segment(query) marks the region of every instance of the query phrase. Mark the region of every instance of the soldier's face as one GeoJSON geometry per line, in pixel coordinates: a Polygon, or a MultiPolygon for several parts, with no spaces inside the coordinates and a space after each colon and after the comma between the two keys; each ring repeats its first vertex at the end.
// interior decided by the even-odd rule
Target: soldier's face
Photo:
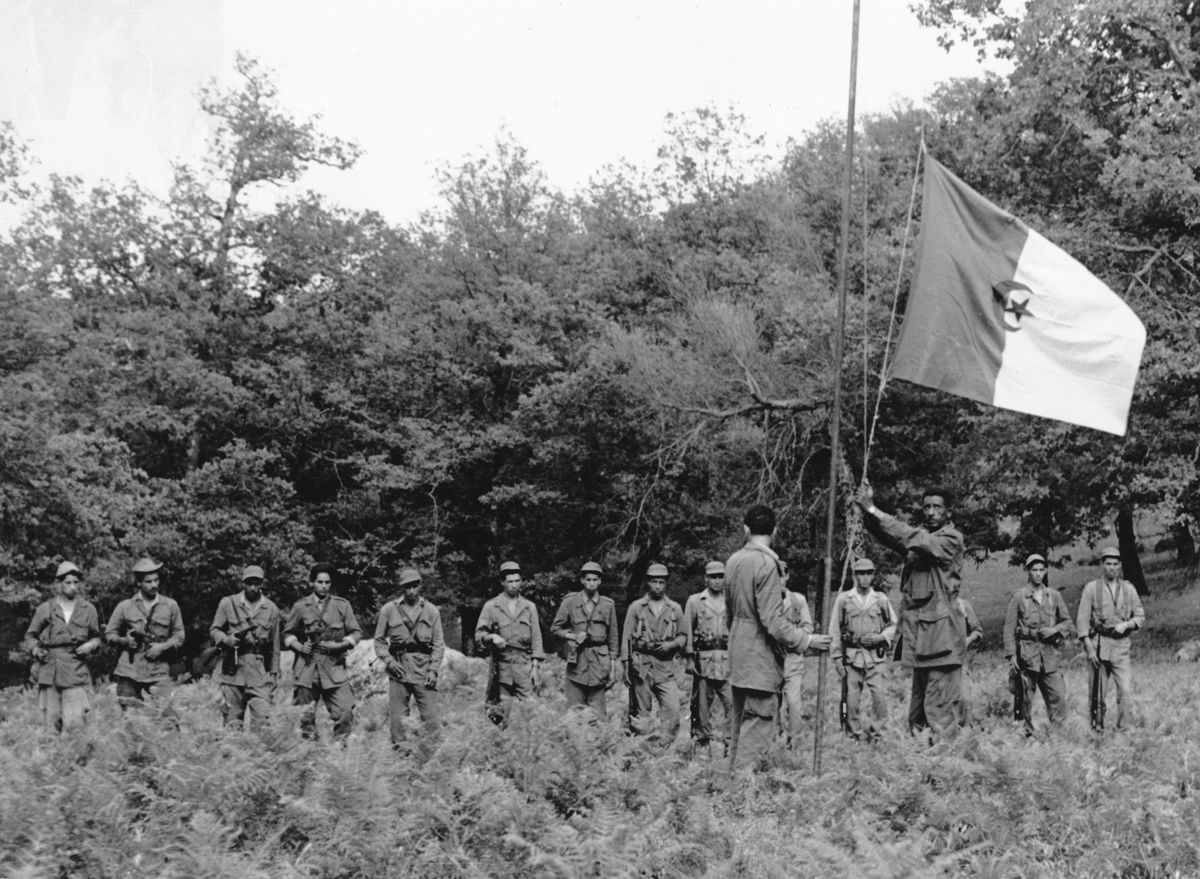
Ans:
{"type": "Polygon", "coordinates": [[[706,576],[707,587],[713,592],[718,593],[723,592],[724,582],[724,574],[710,574],[706,576]]]}
{"type": "Polygon", "coordinates": [[[585,591],[590,595],[595,595],[598,591],[601,581],[600,575],[593,573],[586,573],[581,578],[581,582],[585,591]]]}
{"type": "Polygon", "coordinates": [[[246,597],[252,601],[256,600],[261,596],[263,584],[263,581],[257,578],[251,578],[243,581],[243,589],[246,597]]]}
{"type": "Polygon", "coordinates": [[[75,598],[77,594],[81,580],[76,574],[68,574],[58,581],[58,590],[60,595],[69,600],[75,598]]]}
{"type": "Polygon", "coordinates": [[[854,572],[853,576],[855,587],[861,592],[865,592],[870,591],[874,577],[874,571],[867,571],[865,572],[854,572]]]}
{"type": "Polygon", "coordinates": [[[520,573],[511,573],[504,576],[502,581],[503,591],[510,597],[516,597],[520,593],[522,585],[522,579],[520,573]]]}
{"type": "Polygon", "coordinates": [[[658,599],[664,597],[666,586],[666,578],[660,577],[648,578],[648,589],[652,598],[658,599]]]}
{"type": "Polygon", "coordinates": [[[1103,569],[1105,577],[1110,580],[1118,579],[1121,569],[1121,564],[1119,559],[1107,558],[1103,560],[1103,569]]]}
{"type": "Polygon", "coordinates": [[[402,592],[404,602],[412,605],[418,601],[420,592],[420,580],[404,586],[402,592]]]}
{"type": "Polygon", "coordinates": [[[923,498],[922,505],[923,518],[927,527],[934,529],[941,527],[947,521],[947,508],[944,498],[938,495],[928,495],[923,498]]]}
{"type": "Polygon", "coordinates": [[[1043,585],[1045,581],[1047,571],[1046,566],[1040,563],[1034,563],[1028,570],[1028,576],[1030,584],[1036,587],[1043,585]]]}
{"type": "Polygon", "coordinates": [[[145,597],[150,598],[156,595],[159,588],[159,576],[157,572],[152,572],[141,576],[138,582],[138,587],[145,597]]]}
{"type": "Polygon", "coordinates": [[[330,592],[332,583],[332,579],[330,574],[326,572],[319,572],[312,582],[313,593],[320,599],[324,599],[330,592]]]}

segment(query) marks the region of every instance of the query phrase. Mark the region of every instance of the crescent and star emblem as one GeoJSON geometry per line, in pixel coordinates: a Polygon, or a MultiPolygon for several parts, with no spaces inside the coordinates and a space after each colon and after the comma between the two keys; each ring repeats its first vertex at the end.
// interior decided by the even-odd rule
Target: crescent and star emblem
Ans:
{"type": "Polygon", "coordinates": [[[1022,318],[1031,317],[1037,317],[1028,309],[1035,293],[1027,286],[1017,282],[1006,280],[993,285],[993,294],[1001,310],[1000,315],[1004,329],[1008,332],[1018,332],[1022,326],[1022,318]]]}

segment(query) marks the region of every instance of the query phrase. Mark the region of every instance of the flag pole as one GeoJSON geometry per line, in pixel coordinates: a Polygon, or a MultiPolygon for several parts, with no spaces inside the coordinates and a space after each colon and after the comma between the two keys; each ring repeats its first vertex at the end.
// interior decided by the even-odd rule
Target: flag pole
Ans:
{"type": "MultiPolygon", "coordinates": [[[[823,590],[818,621],[819,631],[828,632],[829,626],[835,532],[837,521],[838,493],[838,473],[840,458],[841,378],[846,318],[848,245],[854,152],[855,112],[860,11],[860,0],[854,0],[853,6],[848,104],[838,267],[838,294],[834,349],[834,390],[830,416],[830,447],[829,484],[823,590]]],[[[828,671],[827,653],[822,653],[819,658],[814,741],[813,772],[820,777],[823,739],[825,696],[828,671]]]]}

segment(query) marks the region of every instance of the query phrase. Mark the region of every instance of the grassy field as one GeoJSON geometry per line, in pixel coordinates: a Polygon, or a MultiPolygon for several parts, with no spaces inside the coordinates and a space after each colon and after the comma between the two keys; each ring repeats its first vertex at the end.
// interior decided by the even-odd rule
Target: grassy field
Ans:
{"type": "MultiPolygon", "coordinates": [[[[375,696],[361,703],[357,728],[345,748],[300,740],[295,709],[281,706],[262,734],[225,732],[219,725],[217,689],[208,681],[178,688],[170,700],[123,717],[111,694],[99,693],[89,728],[80,735],[50,739],[35,730],[35,699],[29,691],[5,690],[0,705],[0,876],[48,879],[52,877],[791,877],[1184,877],[1200,877],[1200,684],[1197,665],[1172,663],[1173,635],[1196,630],[1196,592],[1166,593],[1146,603],[1150,624],[1135,643],[1136,715],[1127,728],[1098,738],[1086,728],[1084,663],[1074,655],[1067,668],[1073,713],[1064,729],[1050,736],[1038,705],[1039,735],[1027,741],[1011,720],[1002,656],[988,648],[974,659],[971,677],[977,724],[953,743],[922,747],[901,731],[907,681],[897,668],[889,673],[891,731],[878,746],[857,746],[836,733],[831,709],[821,778],[812,774],[811,740],[793,753],[780,749],[762,774],[729,780],[718,751],[691,753],[685,734],[668,750],[624,735],[619,716],[604,725],[566,711],[554,679],[542,698],[520,708],[504,731],[481,716],[482,681],[476,672],[445,681],[446,735],[427,761],[414,744],[394,752],[387,744],[385,700],[375,696]]],[[[1010,568],[987,589],[980,578],[968,581],[993,645],[1014,574],[1010,568]]],[[[1079,586],[1062,580],[1072,610],[1079,586]]]]}

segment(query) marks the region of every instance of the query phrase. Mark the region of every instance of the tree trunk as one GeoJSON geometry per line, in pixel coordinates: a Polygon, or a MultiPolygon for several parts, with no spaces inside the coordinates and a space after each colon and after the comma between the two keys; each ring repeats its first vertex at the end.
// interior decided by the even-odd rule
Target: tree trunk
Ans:
{"type": "Polygon", "coordinates": [[[1188,521],[1179,521],[1172,527],[1176,554],[1176,565],[1181,568],[1193,567],[1197,562],[1195,541],[1190,529],[1188,521]]]}
{"type": "Polygon", "coordinates": [[[1121,507],[1118,513],[1117,522],[1117,533],[1123,570],[1124,578],[1133,584],[1140,596],[1150,595],[1138,553],[1133,525],[1133,509],[1129,507],[1121,507]]]}

